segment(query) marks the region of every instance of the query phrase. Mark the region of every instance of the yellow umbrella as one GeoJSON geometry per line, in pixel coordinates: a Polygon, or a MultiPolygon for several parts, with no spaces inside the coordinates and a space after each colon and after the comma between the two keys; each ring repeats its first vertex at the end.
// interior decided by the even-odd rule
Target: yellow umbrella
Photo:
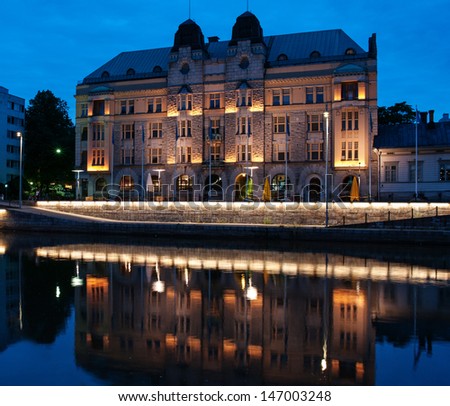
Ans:
{"type": "Polygon", "coordinates": [[[271,191],[270,186],[269,177],[266,177],[263,190],[263,201],[267,202],[270,201],[271,201],[271,191]]]}
{"type": "Polygon", "coordinates": [[[359,193],[359,188],[358,179],[355,177],[353,177],[350,193],[350,200],[351,202],[355,201],[359,201],[360,196],[359,193]]]}

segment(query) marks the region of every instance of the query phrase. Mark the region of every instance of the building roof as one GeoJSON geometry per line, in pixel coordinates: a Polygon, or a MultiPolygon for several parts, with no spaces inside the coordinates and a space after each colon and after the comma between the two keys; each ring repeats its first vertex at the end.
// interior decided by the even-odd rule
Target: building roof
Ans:
{"type": "MultiPolygon", "coordinates": [[[[383,149],[406,148],[415,148],[416,142],[416,124],[403,124],[379,126],[378,135],[374,137],[374,148],[383,149]]],[[[450,122],[439,122],[437,123],[417,124],[417,143],[419,147],[450,147],[450,122]]]]}
{"type": "MultiPolygon", "coordinates": [[[[361,58],[365,58],[369,55],[359,45],[340,29],[269,36],[264,37],[264,42],[267,47],[267,66],[279,66],[305,64],[331,60],[351,61],[361,58]]],[[[121,80],[138,79],[152,77],[163,77],[167,74],[172,46],[164,48],[125,52],[118,55],[84,78],[83,84],[104,82],[114,80],[121,80]]],[[[206,50],[210,58],[226,61],[228,47],[233,45],[230,41],[216,41],[205,44],[206,50]]],[[[184,30],[186,22],[179,26],[184,30]]]]}

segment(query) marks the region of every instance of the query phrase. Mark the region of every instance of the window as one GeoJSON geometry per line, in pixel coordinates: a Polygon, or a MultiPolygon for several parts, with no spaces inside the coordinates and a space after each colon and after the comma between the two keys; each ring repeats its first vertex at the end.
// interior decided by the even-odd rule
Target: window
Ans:
{"type": "Polygon", "coordinates": [[[251,135],[251,117],[239,117],[237,120],[237,134],[242,134],[251,135]]]}
{"type": "Polygon", "coordinates": [[[81,117],[87,117],[88,115],[88,104],[86,103],[82,103],[80,108],[81,112],[81,117]]]}
{"type": "Polygon", "coordinates": [[[151,124],[151,138],[162,138],[162,122],[156,122],[151,124]]]}
{"type": "Polygon", "coordinates": [[[121,109],[120,114],[134,114],[134,100],[125,100],[121,101],[121,109]]]}
{"type": "Polygon", "coordinates": [[[389,183],[396,182],[397,182],[398,176],[398,163],[385,163],[385,182],[389,183]]]}
{"type": "Polygon", "coordinates": [[[324,101],[324,88],[322,87],[307,87],[306,90],[306,103],[308,104],[319,103],[323,103],[324,101]]]}
{"type": "Polygon", "coordinates": [[[93,105],[93,115],[96,116],[104,115],[105,109],[105,101],[103,100],[94,100],[93,105]]]}
{"type": "Polygon", "coordinates": [[[152,98],[148,99],[148,113],[158,113],[162,111],[162,98],[160,97],[154,97],[156,98],[152,98]]]}
{"type": "Polygon", "coordinates": [[[342,142],[341,155],[341,159],[342,161],[349,160],[358,160],[359,158],[359,142],[357,141],[350,141],[348,142],[344,141],[342,142]]]}
{"type": "Polygon", "coordinates": [[[219,109],[220,107],[220,93],[213,93],[209,95],[209,103],[210,101],[209,108],[212,109],[219,109]]]}
{"type": "Polygon", "coordinates": [[[359,115],[358,111],[354,110],[355,111],[343,111],[341,114],[341,123],[342,121],[341,130],[344,131],[355,131],[359,130],[359,115]]]}
{"type": "Polygon", "coordinates": [[[190,147],[185,147],[183,146],[178,148],[178,161],[181,163],[191,163],[192,148],[190,147]]]}
{"type": "Polygon", "coordinates": [[[243,161],[251,161],[251,145],[243,144],[238,144],[237,147],[237,160],[242,162],[243,161]]]}
{"type": "MultiPolygon", "coordinates": [[[[416,178],[415,174],[416,172],[416,163],[415,161],[411,161],[407,164],[409,164],[409,182],[415,182],[416,178]]],[[[417,164],[417,175],[418,173],[417,179],[418,183],[423,181],[423,161],[418,161],[417,164]]]]}
{"type": "Polygon", "coordinates": [[[220,119],[211,119],[210,122],[210,126],[207,131],[207,138],[216,139],[220,139],[220,129],[221,131],[220,124],[220,119]]]}
{"type": "Polygon", "coordinates": [[[185,93],[181,93],[180,95],[179,93],[179,99],[178,110],[182,111],[187,110],[192,110],[192,94],[185,93]]]}
{"type": "Polygon", "coordinates": [[[342,100],[354,100],[358,99],[358,82],[343,82],[341,88],[341,94],[342,100]]]}
{"type": "Polygon", "coordinates": [[[103,124],[93,124],[92,129],[92,140],[95,141],[104,141],[104,128],[103,124]]]}
{"type": "Polygon", "coordinates": [[[82,129],[81,136],[81,141],[87,141],[88,137],[88,129],[87,127],[83,127],[82,129]]]}
{"type": "Polygon", "coordinates": [[[323,142],[310,142],[312,143],[307,143],[307,159],[313,161],[322,160],[324,159],[323,154],[323,142]]]}
{"type": "Polygon", "coordinates": [[[123,124],[122,127],[122,139],[126,140],[127,139],[134,139],[135,134],[134,125],[135,124],[123,124]]]}
{"type": "Polygon", "coordinates": [[[214,161],[219,161],[220,159],[221,151],[221,147],[220,143],[213,143],[211,146],[211,160],[214,161]]]}
{"type": "Polygon", "coordinates": [[[191,120],[181,120],[179,123],[179,136],[182,137],[191,137],[192,135],[192,124],[191,120]]]}
{"type": "Polygon", "coordinates": [[[446,181],[444,182],[450,181],[450,162],[441,162],[439,168],[439,180],[442,181],[446,181]]]}
{"type": "Polygon", "coordinates": [[[307,116],[307,128],[308,132],[322,132],[323,130],[323,115],[321,114],[312,114],[307,116]]]}
{"type": "Polygon", "coordinates": [[[135,163],[134,153],[134,149],[132,148],[122,148],[121,153],[121,163],[124,165],[131,165],[135,163]]]}
{"type": "Polygon", "coordinates": [[[289,105],[290,103],[290,90],[288,89],[279,89],[281,90],[276,89],[278,90],[273,90],[272,95],[273,99],[272,102],[273,106],[285,105],[289,105]]]}
{"type": "Polygon", "coordinates": [[[104,166],[105,152],[103,149],[93,149],[92,152],[92,166],[104,166]]]}
{"type": "Polygon", "coordinates": [[[151,164],[158,164],[162,162],[162,148],[150,148],[148,151],[148,163],[151,164]]]}
{"type": "Polygon", "coordinates": [[[128,175],[123,175],[120,182],[120,189],[123,190],[129,190],[133,189],[134,185],[134,183],[132,177],[128,175]]]}
{"type": "Polygon", "coordinates": [[[280,144],[274,144],[273,155],[273,161],[282,161],[289,160],[289,146],[284,143],[280,144]],[[286,146],[287,148],[287,157],[286,154],[286,146]]]}
{"type": "Polygon", "coordinates": [[[273,119],[273,132],[276,133],[285,133],[286,131],[286,116],[274,116],[273,119]]]}
{"type": "Polygon", "coordinates": [[[252,93],[250,89],[246,88],[242,88],[237,92],[236,105],[238,107],[252,106],[252,93]]]}

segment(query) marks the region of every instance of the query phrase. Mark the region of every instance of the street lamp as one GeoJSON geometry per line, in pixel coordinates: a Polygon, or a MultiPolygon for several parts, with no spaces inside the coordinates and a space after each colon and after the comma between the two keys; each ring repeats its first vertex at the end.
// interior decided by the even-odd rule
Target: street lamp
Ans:
{"type": "Polygon", "coordinates": [[[23,176],[22,171],[23,163],[22,165],[23,157],[23,136],[21,132],[17,132],[17,137],[19,137],[20,141],[20,148],[19,175],[19,208],[22,208],[22,178],[23,176]]]}
{"type": "Polygon", "coordinates": [[[84,172],[84,170],[80,169],[75,169],[71,171],[77,174],[76,181],[76,197],[75,195],[76,200],[79,200],[80,196],[80,192],[79,194],[80,188],[80,173],[84,172]]]}
{"type": "Polygon", "coordinates": [[[325,136],[326,134],[325,143],[325,183],[324,187],[325,195],[325,226],[328,227],[328,193],[328,164],[329,156],[328,158],[329,152],[329,112],[325,110],[324,115],[326,123],[326,131],[325,136]]]}

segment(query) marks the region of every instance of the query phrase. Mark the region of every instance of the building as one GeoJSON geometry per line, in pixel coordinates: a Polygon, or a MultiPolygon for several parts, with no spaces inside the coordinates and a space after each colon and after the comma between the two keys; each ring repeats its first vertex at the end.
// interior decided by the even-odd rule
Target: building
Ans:
{"type": "Polygon", "coordinates": [[[374,147],[379,159],[379,176],[378,193],[380,200],[399,201],[410,201],[416,199],[434,201],[450,201],[450,122],[447,114],[436,123],[434,119],[434,111],[421,113],[421,119],[419,123],[379,126],[379,133],[374,139],[374,147]]]}
{"type": "Polygon", "coordinates": [[[19,177],[20,161],[20,140],[17,136],[17,132],[23,133],[24,129],[25,109],[25,100],[19,97],[9,94],[8,89],[0,86],[0,183],[3,187],[1,193],[5,191],[4,186],[14,178],[19,177]]]}
{"type": "Polygon", "coordinates": [[[377,125],[377,51],[375,34],[369,37],[367,52],[340,29],[270,36],[264,36],[259,20],[249,11],[236,18],[230,40],[220,41],[218,37],[210,37],[205,41],[201,28],[190,19],[179,25],[172,47],[121,53],[84,78],[76,88],[76,165],[85,171],[81,176],[82,194],[96,197],[102,194],[109,183],[109,193],[151,197],[161,195],[165,199],[183,200],[222,199],[230,201],[262,196],[262,187],[267,179],[270,183],[272,199],[320,200],[324,198],[323,188],[327,169],[329,176],[328,188],[336,194],[348,193],[349,183],[355,176],[359,176],[361,194],[370,197],[377,184],[371,180],[376,173],[376,158],[372,151],[372,135],[377,125]]]}

